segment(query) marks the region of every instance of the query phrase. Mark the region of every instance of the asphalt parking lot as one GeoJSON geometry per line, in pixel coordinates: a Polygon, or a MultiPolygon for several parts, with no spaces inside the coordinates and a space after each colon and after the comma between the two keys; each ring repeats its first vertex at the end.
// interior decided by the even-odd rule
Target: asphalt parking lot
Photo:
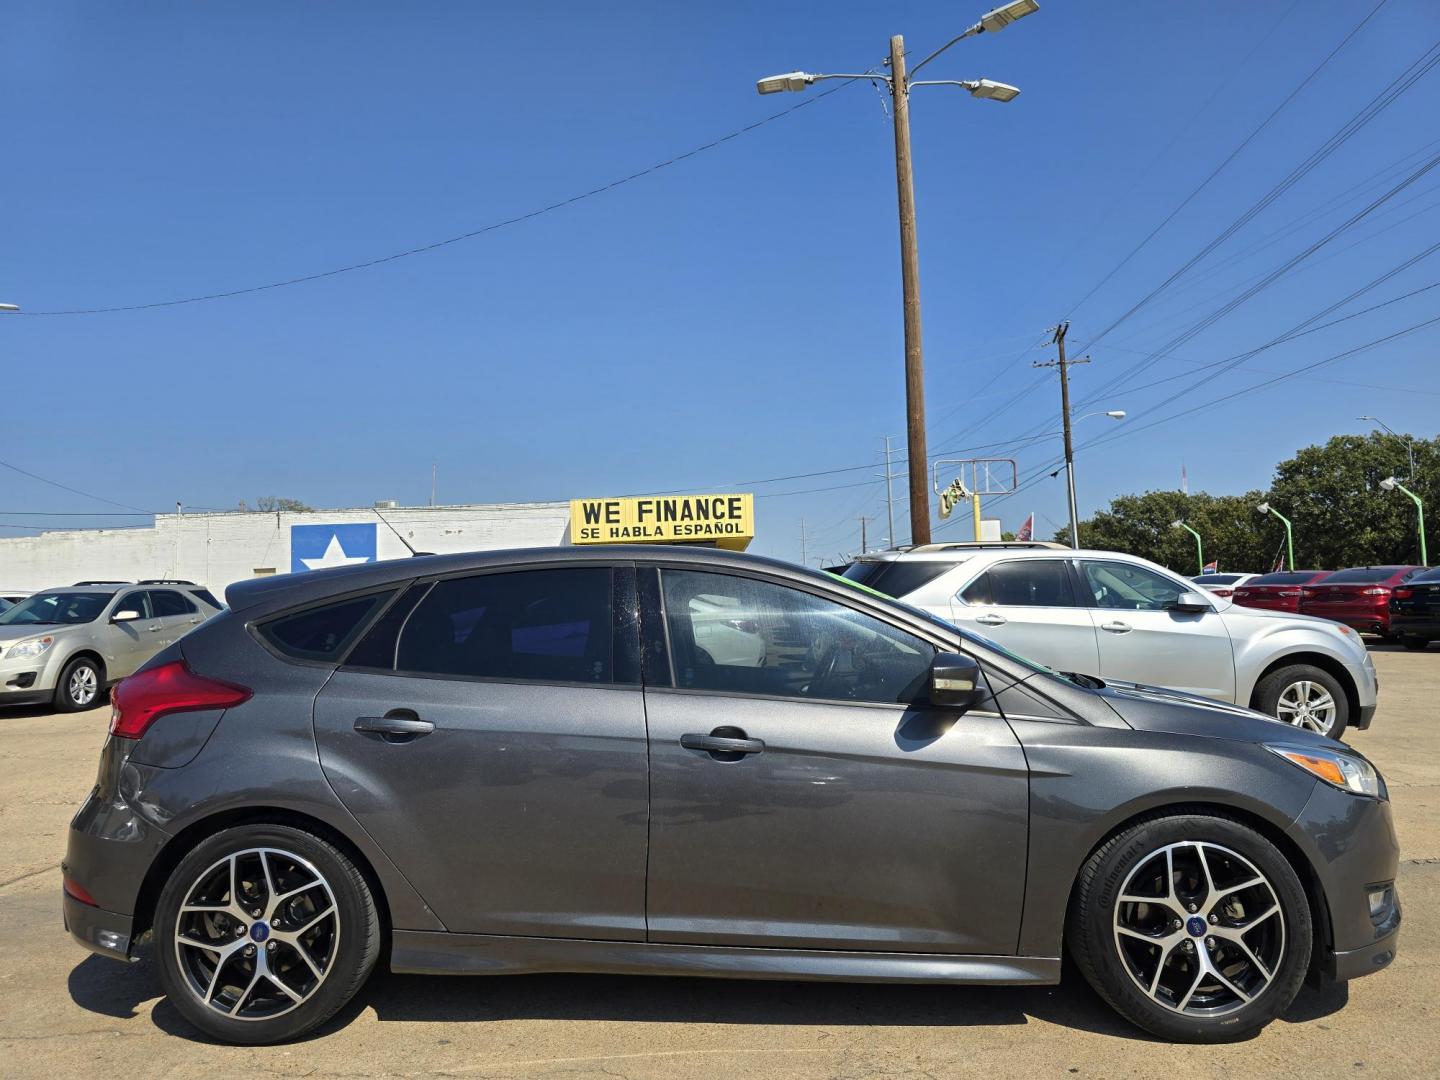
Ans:
{"type": "Polygon", "coordinates": [[[1218,1047],[1176,1047],[1154,1041],[1113,1016],[1077,976],[1043,989],[881,986],[570,976],[446,979],[378,974],[351,1007],[304,1043],[244,1050],[207,1043],[162,999],[149,962],[126,966],[91,956],[70,942],[59,921],[60,869],[67,822],[92,782],[109,709],[68,716],[16,709],[0,711],[4,769],[0,773],[0,1057],[6,1077],[90,1075],[319,1077],[439,1075],[482,1078],[816,1077],[1071,1076],[1435,1076],[1440,1070],[1436,999],[1440,961],[1440,731],[1436,722],[1440,647],[1421,654],[1378,646],[1375,657],[1383,688],[1374,726],[1351,741],[1377,763],[1391,787],[1402,847],[1400,885],[1405,921],[1399,957],[1387,972],[1323,992],[1306,988],[1285,1017],[1249,1043],[1218,1047]]]}

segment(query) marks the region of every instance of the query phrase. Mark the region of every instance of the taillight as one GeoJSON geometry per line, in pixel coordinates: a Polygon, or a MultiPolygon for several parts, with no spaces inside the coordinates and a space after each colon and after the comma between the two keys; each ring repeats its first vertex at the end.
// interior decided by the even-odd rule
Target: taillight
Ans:
{"type": "Polygon", "coordinates": [[[1229,597],[1233,595],[1234,590],[1221,588],[1213,590],[1214,594],[1220,597],[1229,597]]]}
{"type": "Polygon", "coordinates": [[[1361,590],[1362,595],[1375,596],[1382,596],[1389,595],[1391,591],[1388,587],[1371,587],[1361,590]]]}
{"type": "Polygon", "coordinates": [[[1234,591],[1234,597],[1236,601],[1243,599],[1251,599],[1257,590],[1241,588],[1234,591]]]}
{"type": "Polygon", "coordinates": [[[157,718],[171,713],[231,708],[244,702],[252,696],[250,689],[193,674],[183,661],[174,661],[138,673],[121,680],[112,691],[112,711],[110,734],[121,738],[139,739],[157,718]]]}
{"type": "Polygon", "coordinates": [[[1306,595],[1313,595],[1313,590],[1283,590],[1278,590],[1277,595],[1281,597],[1290,597],[1306,595]]]}
{"type": "Polygon", "coordinates": [[[1317,590],[1312,588],[1302,588],[1299,595],[1303,598],[1312,598],[1317,594],[1317,590]]]}
{"type": "Polygon", "coordinates": [[[1405,599],[1413,596],[1414,592],[1413,588],[1409,587],[1398,587],[1393,590],[1393,597],[1398,598],[1405,599]]]}

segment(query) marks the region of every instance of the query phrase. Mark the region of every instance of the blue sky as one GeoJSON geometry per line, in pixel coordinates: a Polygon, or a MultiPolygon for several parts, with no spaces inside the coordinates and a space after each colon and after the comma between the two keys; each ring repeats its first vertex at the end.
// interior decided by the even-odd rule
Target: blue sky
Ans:
{"type": "MultiPolygon", "coordinates": [[[[101,315],[3,317],[0,328],[6,390],[0,457],[16,467],[135,508],[220,507],[272,493],[327,506],[426,501],[435,460],[441,501],[533,500],[678,489],[755,490],[760,534],[753,550],[797,558],[802,518],[815,556],[854,550],[861,513],[884,536],[880,438],[904,432],[902,351],[892,140],[880,94],[857,83],[780,120],[593,199],[423,255],[300,285],[203,303],[101,315]],[[777,484],[748,481],[866,466],[777,484]]],[[[0,297],[32,312],[141,304],[258,285],[390,254],[527,213],[659,163],[805,99],[756,96],[756,77],[786,70],[863,71],[883,59],[892,32],[923,52],[963,29],[983,8],[950,3],[108,4],[15,0],[0,42],[0,99],[5,102],[0,297]]],[[[1083,304],[1074,306],[1257,126],[1374,5],[1336,0],[1196,4],[1043,0],[1041,12],[1002,33],[964,41],[926,72],[934,78],[993,77],[1024,89],[1004,106],[941,88],[916,91],[912,104],[932,454],[1058,429],[1058,388],[1033,369],[1046,328],[1070,311],[1072,353],[1190,259],[1440,37],[1440,8],[1426,0],[1392,0],[1185,210],[1083,304]]],[[[1194,491],[1233,492],[1266,485],[1273,462],[1376,414],[1398,429],[1433,437],[1440,403],[1431,329],[1226,404],[1081,452],[1077,472],[1083,514],[1116,494],[1177,485],[1183,460],[1194,491]]],[[[1186,276],[1096,344],[1073,383],[1081,401],[1324,234],[1435,154],[1440,72],[1424,78],[1186,276]]],[[[1440,197],[1439,168],[1129,383],[1145,384],[1260,345],[1434,243],[1440,197]]],[[[1122,431],[1440,315],[1440,288],[1270,350],[1160,409],[1155,404],[1199,376],[1103,395],[1081,410],[1126,408],[1131,421],[1080,420],[1077,442],[1122,431]]],[[[0,512],[106,513],[110,505],[0,469],[0,512]]],[[[1046,535],[1065,521],[1062,476],[994,506],[1011,529],[1033,508],[1046,535]]],[[[1440,255],[1424,259],[1324,321],[1440,281],[1440,255]]],[[[1034,472],[1058,454],[1058,438],[992,448],[1034,472]]],[[[0,516],[0,522],[55,527],[115,518],[0,516]]]]}

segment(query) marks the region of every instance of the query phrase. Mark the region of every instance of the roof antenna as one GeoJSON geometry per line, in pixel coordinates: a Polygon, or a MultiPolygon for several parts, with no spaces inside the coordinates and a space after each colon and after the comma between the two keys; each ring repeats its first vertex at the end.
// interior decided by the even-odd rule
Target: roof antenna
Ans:
{"type": "Polygon", "coordinates": [[[376,508],[372,508],[373,511],[380,520],[385,523],[410,553],[412,557],[419,557],[434,554],[431,552],[425,552],[417,551],[384,515],[376,508]]]}

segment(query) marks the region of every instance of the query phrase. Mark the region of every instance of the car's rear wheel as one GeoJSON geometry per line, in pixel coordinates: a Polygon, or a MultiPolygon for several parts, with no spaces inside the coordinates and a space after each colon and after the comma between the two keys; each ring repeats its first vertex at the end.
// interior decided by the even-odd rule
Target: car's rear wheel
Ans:
{"type": "Polygon", "coordinates": [[[1348,725],[1349,702],[1338,680],[1328,672],[1309,664],[1297,664],[1281,668],[1267,675],[1256,688],[1256,698],[1260,710],[1282,721],[1337,740],[1348,725]]]}
{"type": "Polygon", "coordinates": [[[379,917],[367,882],[352,860],[332,844],[307,832],[287,826],[258,824],[227,829],[199,844],[174,870],[160,895],[155,920],[155,941],[162,986],[171,1002],[193,1024],[212,1037],[229,1043],[266,1044],[294,1039],[323,1023],[355,995],[375,965],[380,945],[379,917]]]}
{"type": "Polygon", "coordinates": [[[1401,642],[1405,648],[1417,651],[1422,651],[1426,649],[1431,639],[1411,636],[1403,636],[1401,642]]]}
{"type": "Polygon", "coordinates": [[[1167,1040],[1204,1043],[1236,1041],[1255,1034],[1290,1005],[1303,981],[1311,954],[1313,931],[1308,901],[1294,869],[1273,844],[1251,828],[1228,818],[1189,814],[1154,818],[1134,825],[1102,845],[1083,866],[1069,913],[1068,944],[1078,967],[1102,998],[1135,1024],[1167,1040]]]}
{"type": "Polygon", "coordinates": [[[77,657],[69,662],[62,671],[55,689],[54,706],[59,712],[75,712],[90,708],[97,704],[103,691],[103,672],[97,661],[87,657],[77,657]]]}

